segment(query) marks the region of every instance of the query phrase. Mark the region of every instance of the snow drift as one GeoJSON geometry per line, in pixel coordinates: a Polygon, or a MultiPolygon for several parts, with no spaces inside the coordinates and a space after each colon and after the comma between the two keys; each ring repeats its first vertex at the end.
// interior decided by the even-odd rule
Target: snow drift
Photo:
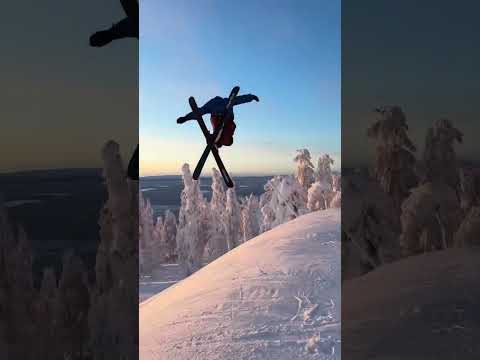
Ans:
{"type": "Polygon", "coordinates": [[[480,346],[478,335],[480,331],[480,309],[479,305],[480,293],[479,281],[480,267],[480,248],[473,248],[465,249],[450,249],[413,256],[397,262],[383,266],[361,277],[344,282],[342,289],[342,298],[345,299],[342,306],[342,339],[342,355],[347,359],[419,359],[480,359],[480,346]]]}
{"type": "Polygon", "coordinates": [[[140,304],[139,315],[140,358],[144,360],[179,359],[323,359],[340,358],[340,209],[329,209],[308,214],[266,232],[234,249],[182,281],[140,304]]]}

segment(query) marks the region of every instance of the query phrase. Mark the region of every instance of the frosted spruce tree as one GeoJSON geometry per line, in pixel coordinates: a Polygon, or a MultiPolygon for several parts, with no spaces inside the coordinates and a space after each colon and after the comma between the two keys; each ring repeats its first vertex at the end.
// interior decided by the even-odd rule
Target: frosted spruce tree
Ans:
{"type": "Polygon", "coordinates": [[[262,221],[261,230],[265,231],[286,222],[296,218],[308,212],[307,205],[307,193],[304,187],[298,181],[295,176],[277,176],[270,180],[265,186],[266,193],[265,193],[261,210],[262,214],[262,221]]]}
{"type": "Polygon", "coordinates": [[[348,205],[342,207],[342,249],[341,253],[342,259],[342,280],[348,279],[359,276],[374,269],[382,264],[391,262],[400,258],[400,247],[398,243],[398,237],[400,233],[400,222],[395,206],[391,197],[387,195],[376,181],[362,174],[351,174],[343,180],[342,189],[348,205]]]}
{"type": "Polygon", "coordinates": [[[111,141],[104,146],[102,154],[104,166],[104,174],[108,195],[108,199],[102,211],[100,221],[100,236],[101,240],[97,252],[95,273],[96,277],[95,286],[91,287],[91,304],[89,314],[90,349],[94,359],[108,359],[135,358],[138,354],[138,333],[132,332],[138,325],[138,314],[131,310],[138,307],[139,231],[139,189],[138,182],[126,179],[123,165],[118,144],[111,141]]]}
{"type": "Polygon", "coordinates": [[[310,211],[320,210],[329,208],[331,202],[336,195],[338,189],[334,189],[334,176],[331,167],[334,163],[334,160],[327,154],[323,154],[318,160],[317,169],[315,175],[315,181],[308,190],[308,195],[307,206],[310,211]]]}
{"type": "Polygon", "coordinates": [[[454,189],[457,193],[461,193],[460,172],[460,168],[454,147],[455,142],[461,143],[463,139],[463,133],[456,129],[448,119],[441,119],[436,121],[433,127],[428,130],[425,142],[425,148],[423,158],[425,169],[425,177],[422,182],[440,181],[445,183],[454,189]]]}
{"type": "Polygon", "coordinates": [[[342,191],[341,186],[341,176],[338,174],[333,174],[332,177],[332,185],[333,195],[330,200],[329,207],[332,208],[341,208],[341,195],[342,191]]]}
{"type": "Polygon", "coordinates": [[[331,166],[334,164],[334,160],[328,155],[330,154],[325,154],[318,158],[316,173],[315,171],[315,181],[330,185],[332,188],[333,184],[333,179],[331,166]]]}
{"type": "Polygon", "coordinates": [[[311,156],[309,150],[305,149],[299,149],[296,156],[295,156],[294,160],[297,164],[297,168],[295,174],[296,178],[302,187],[307,191],[312,183],[314,182],[314,176],[315,172],[314,170],[314,166],[311,161],[311,156]]]}
{"type": "Polygon", "coordinates": [[[275,214],[274,210],[271,205],[274,194],[279,185],[282,180],[282,176],[275,176],[267,182],[264,186],[264,193],[260,197],[259,205],[260,209],[261,216],[260,223],[260,232],[262,233],[271,229],[275,220],[275,214]]]}
{"type": "Polygon", "coordinates": [[[165,211],[163,226],[161,232],[161,237],[165,245],[166,249],[166,261],[173,261],[176,257],[176,244],[177,222],[175,216],[170,210],[165,211]]]}
{"type": "Polygon", "coordinates": [[[212,183],[211,187],[212,191],[212,197],[208,207],[210,220],[208,225],[208,253],[210,260],[213,260],[224,254],[228,251],[227,236],[227,211],[226,206],[227,198],[221,174],[214,168],[212,171],[212,183]]]}
{"type": "Polygon", "coordinates": [[[453,246],[455,232],[458,228],[463,217],[458,197],[453,188],[442,182],[426,182],[412,190],[410,196],[403,202],[401,216],[402,232],[400,238],[400,242],[404,256],[408,256],[420,253],[448,248],[453,246]]]}
{"type": "Polygon", "coordinates": [[[62,353],[70,355],[66,358],[83,359],[77,355],[83,353],[89,340],[89,326],[90,296],[86,270],[82,261],[71,253],[67,253],[63,258],[62,273],[58,283],[57,298],[56,320],[57,326],[57,340],[62,348],[62,353]]]}
{"type": "Polygon", "coordinates": [[[10,224],[0,203],[0,352],[6,359],[97,359],[130,359],[138,356],[138,333],[131,332],[138,324],[138,314],[130,310],[138,308],[138,259],[139,211],[138,183],[126,180],[117,144],[110,140],[103,149],[104,174],[108,197],[100,215],[100,242],[97,252],[94,283],[89,283],[86,270],[80,258],[70,253],[65,254],[58,282],[54,272],[50,268],[44,271],[39,290],[33,286],[33,255],[25,231],[10,224]]]}
{"type": "Polygon", "coordinates": [[[199,182],[193,179],[188,164],[182,165],[182,175],[184,184],[184,188],[181,194],[181,204],[176,238],[177,248],[178,260],[184,270],[185,275],[188,276],[202,267],[204,251],[208,240],[208,235],[206,227],[206,207],[205,200],[200,190],[199,182]]]}
{"type": "Polygon", "coordinates": [[[374,175],[382,188],[393,199],[395,206],[399,209],[403,200],[409,195],[409,190],[416,185],[417,181],[414,169],[416,160],[413,154],[416,150],[415,146],[409,138],[407,133],[408,127],[405,115],[399,106],[390,106],[377,109],[379,116],[377,120],[367,131],[367,136],[375,142],[376,149],[375,156],[374,175]]]}
{"type": "MultiPolygon", "coordinates": [[[[425,171],[419,186],[413,189],[402,205],[401,219],[402,223],[402,233],[400,239],[403,251],[405,256],[452,247],[456,241],[454,238],[460,224],[465,217],[465,212],[461,206],[462,185],[460,179],[460,170],[454,148],[455,141],[462,142],[463,135],[460,131],[453,127],[449,120],[441,119],[434,124],[427,132],[423,157],[425,171]]],[[[474,221],[471,213],[468,217],[468,223],[473,225],[474,221]]],[[[461,233],[468,233],[467,228],[471,228],[465,224],[461,233]]]]}
{"type": "Polygon", "coordinates": [[[152,272],[154,265],[154,229],[153,210],[149,200],[143,197],[142,192],[139,195],[139,239],[141,266],[141,274],[149,274],[152,272]]]}
{"type": "Polygon", "coordinates": [[[243,238],[241,231],[241,214],[240,205],[237,198],[234,188],[228,188],[226,195],[226,216],[225,220],[226,232],[227,246],[229,251],[238,246],[241,242],[243,238]]]}
{"type": "Polygon", "coordinates": [[[35,338],[39,332],[38,326],[35,322],[34,309],[36,298],[35,290],[33,284],[33,275],[32,271],[33,259],[30,243],[23,228],[12,225],[1,201],[0,206],[0,331],[0,350],[4,358],[32,360],[36,358],[39,344],[34,342],[35,338]],[[24,345],[31,344],[32,349],[24,345]]]}
{"type": "Polygon", "coordinates": [[[478,207],[480,204],[480,177],[473,171],[468,171],[467,169],[461,168],[459,172],[460,186],[460,200],[462,209],[464,213],[468,213],[472,207],[478,207]]]}
{"type": "Polygon", "coordinates": [[[166,247],[165,242],[163,238],[163,233],[162,231],[164,226],[163,222],[163,218],[160,216],[158,216],[153,229],[152,244],[151,248],[153,261],[153,269],[158,267],[165,262],[166,256],[166,247]]]}
{"type": "Polygon", "coordinates": [[[329,205],[329,200],[332,193],[332,189],[330,185],[324,181],[317,181],[312,184],[308,190],[307,199],[307,206],[308,210],[312,211],[328,209],[329,205]]]}
{"type": "Polygon", "coordinates": [[[463,220],[461,224],[456,232],[454,236],[454,246],[459,247],[480,246],[480,207],[474,205],[469,211],[463,220]]]}
{"type": "Polygon", "coordinates": [[[241,212],[241,226],[243,238],[243,243],[259,235],[260,231],[260,222],[259,222],[261,214],[259,205],[259,201],[257,197],[252,194],[247,197],[243,205],[241,212]]]}

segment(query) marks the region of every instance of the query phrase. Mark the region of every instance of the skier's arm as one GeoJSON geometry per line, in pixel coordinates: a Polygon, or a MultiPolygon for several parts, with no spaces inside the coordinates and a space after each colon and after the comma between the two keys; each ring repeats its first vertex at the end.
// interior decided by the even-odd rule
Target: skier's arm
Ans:
{"type": "MultiPolygon", "coordinates": [[[[190,120],[196,120],[196,118],[193,112],[189,112],[189,113],[182,117],[180,117],[177,119],[177,123],[180,124],[190,120]]],[[[200,112],[202,116],[209,112],[202,108],[199,108],[199,112],[200,112]]]]}
{"type": "Polygon", "coordinates": [[[236,97],[233,105],[238,105],[250,102],[254,100],[258,102],[259,100],[257,96],[251,94],[247,94],[245,95],[241,95],[236,97]]]}

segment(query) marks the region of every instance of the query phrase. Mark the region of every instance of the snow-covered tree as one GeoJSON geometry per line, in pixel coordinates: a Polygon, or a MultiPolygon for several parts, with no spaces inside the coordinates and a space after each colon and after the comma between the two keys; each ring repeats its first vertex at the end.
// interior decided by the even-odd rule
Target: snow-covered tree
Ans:
{"type": "Polygon", "coordinates": [[[476,206],[472,207],[463,220],[461,224],[455,234],[454,239],[454,243],[455,247],[480,246],[480,207],[476,206]]]}
{"type": "Polygon", "coordinates": [[[407,256],[429,251],[443,249],[453,246],[453,238],[463,216],[458,199],[454,190],[449,186],[442,182],[428,182],[413,189],[409,197],[403,202],[401,216],[402,231],[400,241],[404,255],[407,256]]]}
{"type": "Polygon", "coordinates": [[[333,199],[336,198],[336,206],[338,206],[339,198],[340,195],[336,193],[341,191],[339,184],[339,179],[338,175],[333,174],[331,167],[335,161],[327,154],[325,154],[319,158],[315,177],[316,181],[312,184],[308,190],[308,197],[307,206],[310,211],[312,211],[329,208],[333,199]]]}
{"type": "Polygon", "coordinates": [[[181,194],[181,204],[176,238],[178,259],[184,270],[187,276],[201,268],[204,252],[208,239],[208,235],[205,228],[206,208],[205,200],[200,190],[199,182],[193,179],[188,164],[182,165],[182,173],[184,188],[181,194]]]}
{"type": "Polygon", "coordinates": [[[139,241],[140,261],[141,273],[151,273],[154,265],[154,227],[153,210],[150,201],[142,196],[142,193],[139,194],[139,241]]]}
{"type": "Polygon", "coordinates": [[[329,206],[331,208],[341,208],[341,191],[335,191],[333,197],[331,200],[329,206]]]}
{"type": "MultiPolygon", "coordinates": [[[[406,198],[401,207],[402,233],[400,240],[405,256],[433,250],[443,249],[454,246],[454,235],[469,205],[464,203],[465,207],[462,211],[462,189],[466,190],[461,182],[460,171],[453,146],[455,141],[461,142],[463,135],[460,131],[453,127],[449,120],[441,119],[434,124],[427,132],[423,157],[424,173],[419,186],[411,190],[411,194],[406,198]]],[[[461,229],[464,233],[468,226],[461,229]]],[[[467,223],[472,224],[474,220],[467,223]]]]}
{"type": "Polygon", "coordinates": [[[324,181],[318,181],[313,183],[308,190],[307,201],[307,207],[310,211],[323,210],[329,208],[329,200],[332,193],[332,189],[330,185],[324,181]]]}
{"type": "Polygon", "coordinates": [[[165,211],[163,226],[161,232],[161,238],[165,244],[166,250],[166,260],[170,261],[175,258],[176,254],[176,242],[177,224],[175,216],[170,210],[165,211]]]}
{"type": "Polygon", "coordinates": [[[296,178],[302,187],[307,191],[310,186],[314,181],[314,176],[315,172],[314,170],[314,166],[311,161],[311,156],[309,150],[305,149],[299,149],[296,156],[295,156],[294,160],[297,164],[297,168],[295,174],[296,178]]]}
{"type": "Polygon", "coordinates": [[[456,129],[448,119],[441,119],[436,121],[433,127],[428,130],[425,142],[425,148],[423,158],[425,169],[425,174],[423,182],[441,181],[452,187],[459,194],[461,190],[460,175],[460,168],[457,159],[454,147],[455,142],[461,143],[463,139],[463,134],[457,129],[456,129]]]}
{"type": "Polygon", "coordinates": [[[0,201],[0,354],[7,359],[108,359],[135,358],[138,354],[138,335],[131,331],[138,325],[138,315],[131,311],[138,306],[138,257],[139,211],[138,184],[126,179],[119,152],[119,145],[110,140],[103,149],[104,173],[108,196],[107,202],[101,211],[99,222],[101,240],[98,248],[95,267],[95,282],[89,283],[83,261],[72,253],[64,255],[62,269],[58,282],[53,270],[45,269],[39,290],[33,284],[33,256],[26,233],[22,228],[10,224],[0,201]]]}
{"type": "Polygon", "coordinates": [[[279,185],[282,180],[282,176],[275,176],[267,182],[264,186],[264,193],[260,197],[259,205],[261,214],[260,227],[261,234],[262,233],[269,230],[273,227],[273,223],[275,222],[275,213],[273,208],[271,205],[272,199],[279,185]]]}
{"type": "Polygon", "coordinates": [[[57,325],[57,340],[63,348],[63,353],[69,354],[67,358],[83,352],[88,341],[89,329],[88,317],[90,308],[90,296],[86,271],[81,259],[71,253],[66,253],[63,260],[62,274],[59,280],[57,299],[56,319],[57,325]]]}
{"type": "Polygon", "coordinates": [[[341,208],[341,176],[338,174],[333,174],[332,177],[332,189],[333,191],[332,196],[329,202],[329,207],[332,208],[341,208]]]}
{"type": "Polygon", "coordinates": [[[227,218],[226,203],[227,199],[222,177],[218,170],[214,168],[212,171],[212,197],[208,209],[209,213],[208,236],[208,255],[211,260],[215,259],[222,255],[228,251],[226,222],[227,218]]]}
{"type": "Polygon", "coordinates": [[[416,160],[413,154],[416,150],[407,133],[408,128],[405,115],[399,106],[389,106],[377,110],[379,117],[375,123],[368,129],[367,136],[375,141],[376,145],[374,176],[379,182],[383,190],[392,197],[397,208],[399,208],[402,202],[409,194],[409,190],[416,185],[417,181],[414,169],[416,160]]]}
{"type": "Polygon", "coordinates": [[[283,223],[291,220],[308,212],[307,205],[307,192],[294,176],[276,176],[265,185],[265,194],[262,200],[263,205],[261,209],[263,219],[261,227],[263,232],[283,223]]]}
{"type": "Polygon", "coordinates": [[[360,173],[349,175],[346,179],[342,179],[342,190],[345,194],[345,202],[342,207],[342,280],[359,276],[383,264],[397,260],[400,256],[401,251],[398,242],[398,237],[401,231],[400,221],[393,200],[383,190],[377,182],[360,173]]]}
{"type": "Polygon", "coordinates": [[[91,287],[89,318],[89,326],[91,357],[95,359],[120,358],[135,358],[138,354],[138,333],[131,332],[138,324],[138,315],[131,310],[138,305],[139,233],[139,189],[138,182],[126,179],[118,144],[109,141],[103,149],[104,173],[107,187],[108,199],[102,211],[100,222],[100,244],[97,252],[95,273],[96,277],[95,285],[91,287]]]}
{"type": "Polygon", "coordinates": [[[341,175],[339,174],[332,174],[332,190],[335,192],[340,192],[341,190],[341,175]]]}
{"type": "Polygon", "coordinates": [[[163,230],[162,232],[164,226],[163,221],[163,217],[159,216],[156,221],[153,230],[152,242],[153,241],[151,248],[153,264],[154,269],[161,265],[161,264],[165,262],[166,258],[166,244],[163,238],[163,230]]]}
{"type": "Polygon", "coordinates": [[[258,198],[252,194],[247,197],[243,205],[241,212],[241,226],[243,237],[243,242],[247,241],[256,236],[260,233],[260,225],[259,221],[261,216],[258,198]]]}
{"type": "Polygon", "coordinates": [[[317,168],[315,174],[315,181],[317,182],[321,182],[325,184],[329,184],[331,187],[333,184],[333,177],[331,167],[334,163],[334,160],[328,155],[330,154],[325,154],[318,158],[317,168]]]}
{"type": "Polygon", "coordinates": [[[240,205],[237,198],[234,188],[228,188],[226,195],[226,217],[225,221],[226,229],[226,238],[227,242],[228,250],[231,250],[236,247],[240,244],[243,238],[241,231],[241,214],[240,205]]]}

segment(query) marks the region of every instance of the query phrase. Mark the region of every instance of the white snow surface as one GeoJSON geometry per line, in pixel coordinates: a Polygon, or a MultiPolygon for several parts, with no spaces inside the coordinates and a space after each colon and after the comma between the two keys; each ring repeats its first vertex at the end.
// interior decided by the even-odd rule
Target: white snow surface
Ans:
{"type": "Polygon", "coordinates": [[[341,282],[340,253],[340,209],[328,209],[307,214],[264,233],[222,256],[185,279],[140,304],[139,314],[140,360],[184,359],[212,360],[283,359],[340,359],[340,286],[341,282]]]}

